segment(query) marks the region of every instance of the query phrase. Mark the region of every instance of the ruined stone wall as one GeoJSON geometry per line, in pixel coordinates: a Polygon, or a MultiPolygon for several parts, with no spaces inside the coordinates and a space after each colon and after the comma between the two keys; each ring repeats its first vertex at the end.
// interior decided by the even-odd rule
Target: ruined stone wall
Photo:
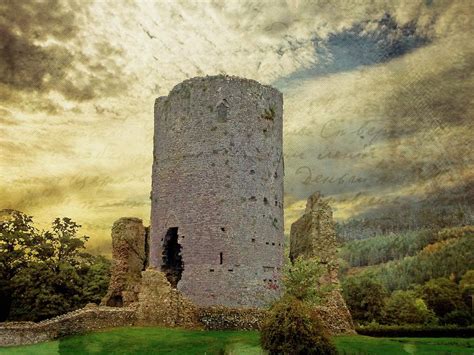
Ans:
{"type": "Polygon", "coordinates": [[[283,209],[282,94],[272,87],[262,85],[255,81],[225,76],[215,76],[190,79],[174,87],[168,96],[157,98],[155,105],[154,159],[152,177],[151,254],[150,265],[160,269],[177,252],[168,250],[171,228],[177,228],[177,241],[181,259],[175,268],[176,274],[171,275],[169,267],[166,272],[177,281],[177,288],[199,306],[222,305],[233,307],[248,307],[261,306],[278,292],[267,284],[278,281],[276,275],[283,262],[283,209]],[[164,263],[163,251],[167,257],[164,263]]]}
{"type": "Polygon", "coordinates": [[[267,314],[266,310],[255,308],[239,309],[220,306],[213,306],[209,307],[201,307],[198,311],[197,315],[199,323],[203,325],[204,329],[209,330],[259,330],[267,314]]]}
{"type": "Polygon", "coordinates": [[[164,273],[152,268],[150,268],[142,273],[142,280],[137,307],[137,325],[149,325],[173,327],[177,326],[184,327],[199,327],[197,317],[197,307],[177,290],[172,288],[164,273]]]}
{"type": "Polygon", "coordinates": [[[114,307],[98,306],[91,304],[82,309],[40,322],[12,322],[0,323],[0,346],[11,346],[37,343],[55,339],[65,336],[84,333],[102,329],[126,326],[158,326],[216,330],[237,329],[243,330],[259,329],[266,312],[265,310],[247,308],[243,309],[231,308],[220,306],[198,307],[178,290],[173,288],[163,272],[152,268],[142,271],[142,279],[138,300],[126,307],[114,307]]]}
{"type": "Polygon", "coordinates": [[[98,307],[94,304],[81,309],[63,315],[36,323],[32,322],[10,322],[0,323],[0,346],[11,346],[31,344],[52,340],[63,336],[83,333],[100,329],[134,325],[135,319],[135,309],[131,308],[122,308],[98,307]]]}
{"type": "Polygon", "coordinates": [[[331,334],[351,333],[355,333],[351,315],[341,294],[338,276],[337,241],[335,228],[335,224],[333,220],[331,207],[321,197],[317,192],[308,198],[306,209],[304,215],[292,224],[290,235],[290,259],[293,260],[300,256],[307,258],[317,257],[326,267],[327,273],[320,279],[324,283],[333,285],[334,288],[320,307],[316,311],[320,315],[324,325],[331,334]]]}
{"type": "Polygon", "coordinates": [[[138,300],[138,296],[141,279],[141,273],[145,266],[146,260],[145,249],[146,251],[146,232],[141,219],[124,217],[114,222],[112,229],[112,273],[108,291],[101,304],[107,306],[112,306],[116,307],[127,306],[138,300]]]}

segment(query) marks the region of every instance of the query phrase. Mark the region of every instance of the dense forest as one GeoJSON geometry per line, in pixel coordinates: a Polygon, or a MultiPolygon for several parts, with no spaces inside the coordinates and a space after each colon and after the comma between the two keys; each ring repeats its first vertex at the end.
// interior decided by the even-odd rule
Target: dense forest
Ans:
{"type": "Polygon", "coordinates": [[[467,325],[472,324],[472,299],[474,291],[474,226],[445,228],[424,228],[417,231],[390,233],[360,240],[347,241],[340,250],[341,264],[340,274],[344,296],[354,318],[360,324],[374,322],[386,324],[446,324],[467,325]]]}
{"type": "MultiPolygon", "coordinates": [[[[430,257],[429,254],[441,253],[445,246],[451,245],[451,248],[460,249],[460,244],[464,243],[474,231],[474,227],[469,227],[445,229],[438,231],[428,229],[395,233],[391,233],[387,235],[381,235],[371,238],[349,242],[344,245],[340,252],[341,258],[348,263],[349,267],[358,267],[375,265],[391,261],[404,259],[405,257],[414,256],[421,252],[426,257],[430,257]]],[[[466,253],[461,253],[460,257],[464,257],[466,253]]]]}

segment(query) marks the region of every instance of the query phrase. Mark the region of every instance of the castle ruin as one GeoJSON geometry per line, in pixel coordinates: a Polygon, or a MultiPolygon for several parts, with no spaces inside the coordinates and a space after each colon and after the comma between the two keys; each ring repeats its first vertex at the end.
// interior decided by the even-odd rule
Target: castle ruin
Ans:
{"type": "Polygon", "coordinates": [[[355,333],[351,315],[341,294],[338,273],[339,268],[337,254],[337,243],[335,225],[333,218],[332,209],[317,191],[308,198],[304,215],[291,225],[290,238],[290,260],[293,261],[299,257],[306,258],[317,258],[321,264],[325,266],[326,270],[320,281],[322,285],[330,285],[333,287],[328,296],[324,301],[316,310],[320,317],[326,329],[332,334],[348,334],[355,333]]]}
{"type": "Polygon", "coordinates": [[[175,86],[167,97],[159,97],[155,104],[155,128],[152,179],[152,198],[150,256],[150,265],[164,272],[170,284],[199,306],[221,305],[231,307],[259,307],[278,293],[278,273],[283,263],[284,234],[283,223],[283,168],[282,131],[283,97],[278,90],[251,80],[219,75],[189,79],[175,86]]]}
{"type": "Polygon", "coordinates": [[[121,218],[114,223],[112,229],[112,268],[111,277],[107,294],[102,300],[101,305],[115,307],[127,306],[137,301],[140,290],[141,279],[141,275],[146,263],[146,240],[147,234],[141,219],[128,217],[130,218],[121,218]]]}
{"type": "MultiPolygon", "coordinates": [[[[280,295],[279,274],[284,262],[283,193],[282,111],[283,107],[282,94],[275,89],[252,80],[226,76],[193,78],[175,86],[167,97],[159,97],[155,103],[155,126],[152,179],[151,233],[138,218],[120,218],[112,227],[113,263],[110,285],[100,307],[94,305],[42,322],[0,324],[0,346],[27,344],[112,326],[149,325],[195,327],[209,329],[258,329],[266,313],[265,306],[280,295]]],[[[292,225],[290,258],[318,256],[327,266],[328,271],[323,280],[337,286],[336,238],[331,208],[317,195],[309,197],[304,216],[292,225]]],[[[350,314],[337,287],[322,306],[317,309],[331,334],[354,333],[350,314]]]]}

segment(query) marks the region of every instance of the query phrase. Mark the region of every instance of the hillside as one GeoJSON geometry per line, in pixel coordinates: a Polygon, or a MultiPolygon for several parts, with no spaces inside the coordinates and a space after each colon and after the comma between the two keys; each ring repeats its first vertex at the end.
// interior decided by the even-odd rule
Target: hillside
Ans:
{"type": "Polygon", "coordinates": [[[424,230],[395,234],[381,235],[371,238],[349,242],[341,248],[340,253],[342,264],[347,266],[341,268],[341,278],[352,277],[362,277],[368,275],[377,280],[389,291],[408,288],[414,284],[421,284],[433,278],[443,277],[459,279],[465,272],[474,268],[474,226],[466,226],[466,227],[450,228],[437,231],[424,230]]]}

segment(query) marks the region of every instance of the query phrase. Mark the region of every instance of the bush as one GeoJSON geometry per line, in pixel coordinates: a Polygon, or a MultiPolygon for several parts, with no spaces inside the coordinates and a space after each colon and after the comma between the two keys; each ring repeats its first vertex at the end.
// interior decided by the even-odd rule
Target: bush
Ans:
{"type": "Polygon", "coordinates": [[[315,313],[309,305],[293,296],[287,295],[278,301],[270,308],[268,316],[262,325],[261,332],[261,346],[271,354],[337,354],[336,348],[332,343],[315,313]]]}
{"type": "Polygon", "coordinates": [[[414,291],[405,291],[399,290],[393,292],[389,299],[387,301],[385,310],[387,321],[392,324],[421,324],[436,323],[437,319],[433,311],[428,309],[424,301],[420,297],[419,299],[414,291]]]}
{"type": "Polygon", "coordinates": [[[472,322],[472,317],[470,313],[466,310],[455,310],[451,312],[446,314],[441,320],[443,324],[455,325],[462,326],[468,326],[473,323],[472,322]]]}
{"type": "Polygon", "coordinates": [[[321,264],[320,260],[315,258],[310,258],[306,259],[300,256],[293,261],[293,262],[286,265],[282,277],[282,281],[285,292],[286,295],[294,297],[297,299],[308,303],[314,305],[320,304],[333,288],[329,283],[324,284],[320,280],[327,271],[327,266],[321,264]]]}

